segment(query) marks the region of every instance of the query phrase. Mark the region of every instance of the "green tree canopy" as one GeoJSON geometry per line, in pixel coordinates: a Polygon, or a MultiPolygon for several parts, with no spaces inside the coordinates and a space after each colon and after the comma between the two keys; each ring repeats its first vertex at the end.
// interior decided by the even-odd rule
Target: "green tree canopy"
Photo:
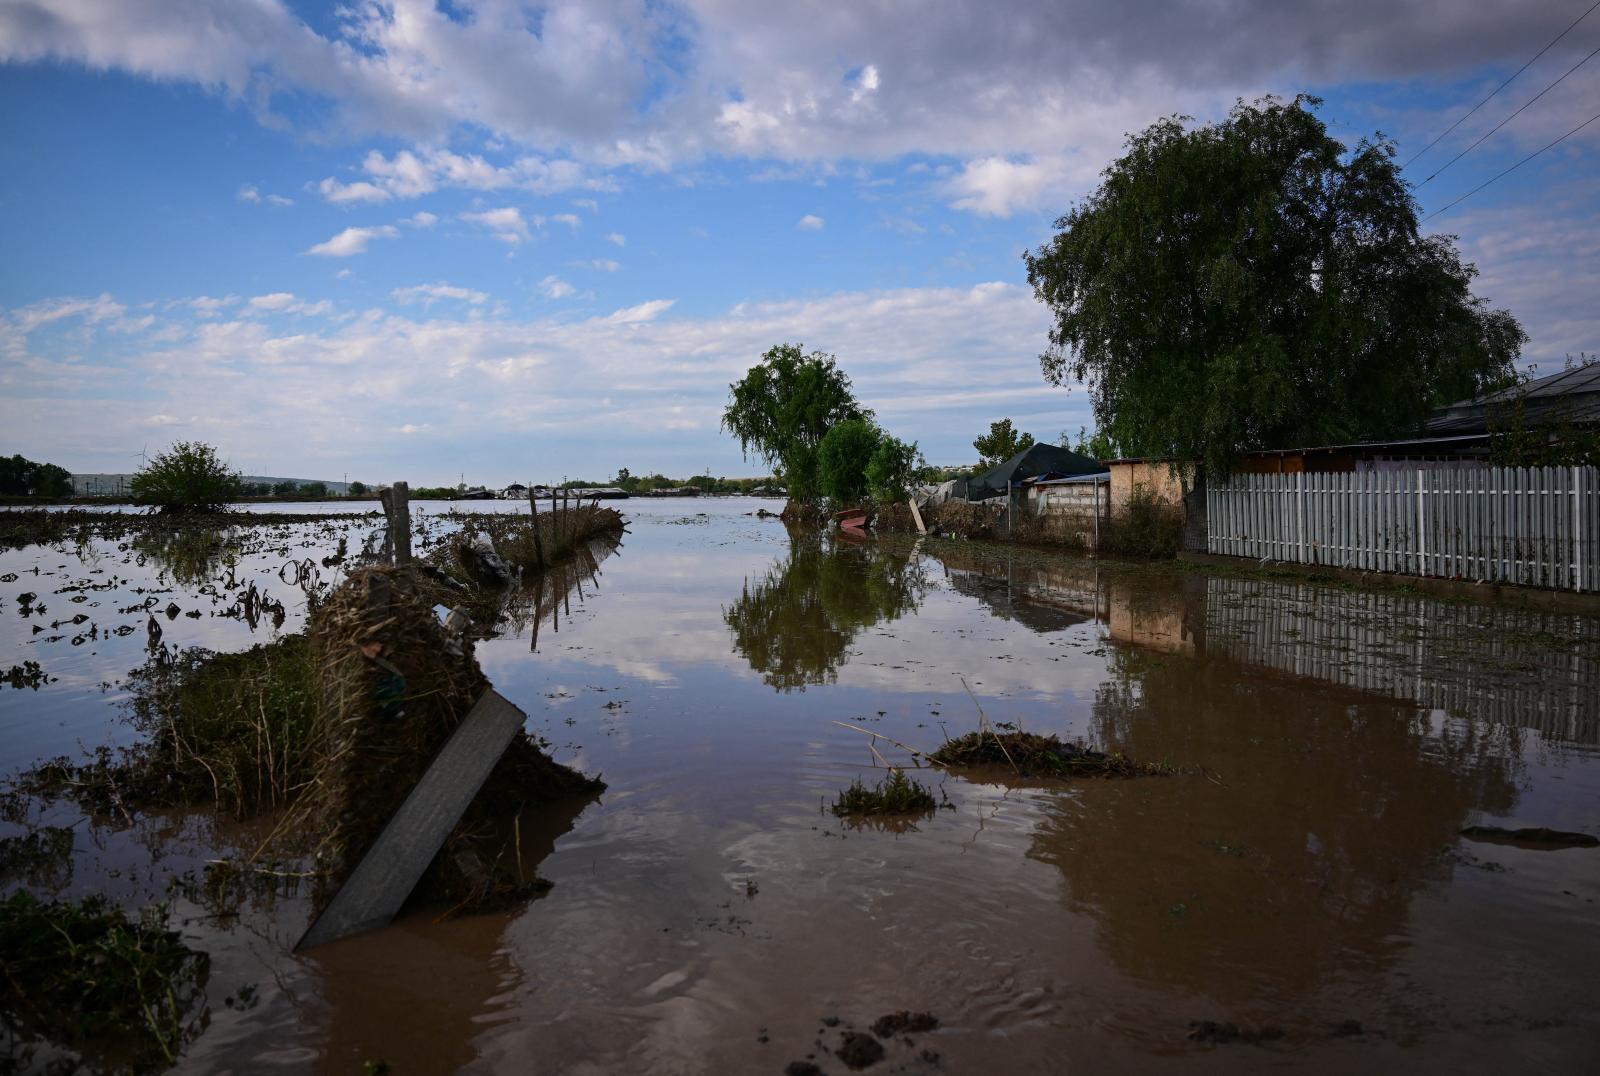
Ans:
{"type": "Polygon", "coordinates": [[[916,442],[906,442],[885,433],[880,439],[866,467],[865,477],[873,499],[884,504],[903,501],[909,497],[910,487],[915,483],[924,464],[916,442]]]}
{"type": "Polygon", "coordinates": [[[73,490],[70,472],[57,465],[32,461],[18,454],[8,458],[0,457],[0,495],[60,498],[70,496],[73,490]]]}
{"type": "Polygon", "coordinates": [[[1033,445],[1036,441],[1031,434],[1014,430],[1012,421],[1008,418],[991,423],[989,433],[974,440],[973,447],[978,451],[980,466],[986,469],[997,465],[1033,445]]]}
{"type": "Polygon", "coordinates": [[[347,488],[347,492],[349,496],[358,497],[364,496],[367,492],[367,485],[363,482],[358,480],[350,482],[347,488]]]}
{"type": "Polygon", "coordinates": [[[730,398],[722,419],[722,428],[738,437],[746,456],[753,451],[781,475],[793,500],[813,503],[821,493],[817,471],[817,457],[823,438],[835,424],[852,419],[870,419],[870,413],[860,408],[852,393],[850,378],[839,369],[835,358],[817,351],[805,356],[802,345],[785,344],[772,347],[741,381],[730,385],[730,398]]]}
{"type": "Polygon", "coordinates": [[[848,419],[833,426],[822,440],[818,454],[818,480],[822,493],[836,506],[854,505],[864,500],[868,487],[867,470],[883,436],[876,426],[864,419],[848,419]]]}
{"type": "Polygon", "coordinates": [[[1104,171],[1102,185],[1057,222],[1058,235],[1025,258],[1030,282],[1056,318],[1041,363],[1048,381],[1081,380],[1089,387],[1098,429],[1126,453],[1191,459],[1224,476],[1244,449],[1356,441],[1412,433],[1432,407],[1509,383],[1525,335],[1515,318],[1469,293],[1476,267],[1462,262],[1452,237],[1419,235],[1416,203],[1395,162],[1393,144],[1381,135],[1350,150],[1330,136],[1313,110],[1321,101],[1304,95],[1287,104],[1273,97],[1236,105],[1224,122],[1185,129],[1182,116],[1165,119],[1128,138],[1126,154],[1104,171]]]}
{"type": "Polygon", "coordinates": [[[214,447],[203,442],[180,442],[173,443],[168,450],[153,457],[131,480],[131,490],[137,502],[154,506],[163,511],[218,511],[240,495],[240,475],[222,461],[214,447]]]}

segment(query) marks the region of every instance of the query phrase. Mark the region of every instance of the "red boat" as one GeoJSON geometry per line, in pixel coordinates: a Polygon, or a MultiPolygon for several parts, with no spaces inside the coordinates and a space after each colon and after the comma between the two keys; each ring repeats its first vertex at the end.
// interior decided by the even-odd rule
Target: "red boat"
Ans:
{"type": "Polygon", "coordinates": [[[842,510],[833,514],[832,518],[841,530],[849,531],[863,535],[868,516],[865,509],[855,508],[842,510]]]}

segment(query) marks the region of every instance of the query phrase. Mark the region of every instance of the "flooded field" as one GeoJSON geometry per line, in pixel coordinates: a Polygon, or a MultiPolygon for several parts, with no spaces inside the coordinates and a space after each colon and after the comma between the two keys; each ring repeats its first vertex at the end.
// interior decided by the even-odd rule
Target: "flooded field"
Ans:
{"type": "MultiPolygon", "coordinates": [[[[353,1072],[382,1059],[397,1072],[782,1072],[795,1061],[846,1072],[839,1050],[889,1013],[932,1013],[938,1028],[872,1036],[885,1053],[868,1071],[1592,1071],[1600,1059],[1600,1020],[1591,997],[1600,955],[1600,848],[1546,848],[1460,832],[1475,825],[1600,833],[1600,621],[1365,591],[928,541],[843,542],[751,515],[770,501],[708,499],[623,502],[631,532],[548,583],[536,603],[476,649],[485,673],[565,762],[608,783],[605,793],[523,818],[521,854],[554,888],[511,913],[452,918],[418,908],[387,929],[295,956],[310,908],[290,876],[225,909],[171,882],[258,842],[261,829],[200,813],[88,818],[68,803],[12,802],[0,836],[70,826],[71,852],[2,880],[50,896],[103,892],[130,908],[169,898],[186,940],[212,954],[204,1021],[179,1070],[353,1072]],[[1177,767],[1174,776],[1064,781],[912,770],[946,805],[909,825],[849,825],[826,810],[841,789],[911,755],[978,728],[980,705],[989,720],[1177,767]]],[[[332,585],[382,527],[375,518],[290,522],[183,542],[133,537],[0,550],[0,674],[0,753],[7,776],[50,757],[134,742],[125,679],[146,661],[154,622],[165,646],[236,650],[301,627],[306,596],[332,585]]]]}

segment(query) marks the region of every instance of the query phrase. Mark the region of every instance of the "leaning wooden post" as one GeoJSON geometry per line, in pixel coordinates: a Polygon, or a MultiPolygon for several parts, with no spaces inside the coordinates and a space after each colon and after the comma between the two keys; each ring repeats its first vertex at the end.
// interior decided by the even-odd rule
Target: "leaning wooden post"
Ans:
{"type": "Polygon", "coordinates": [[[380,490],[380,500],[387,516],[395,566],[409,565],[411,559],[411,538],[408,483],[398,480],[388,489],[380,490]]]}
{"type": "Polygon", "coordinates": [[[533,538],[536,558],[539,569],[543,571],[546,567],[546,563],[541,532],[536,493],[530,488],[529,494],[533,528],[533,538]]]}

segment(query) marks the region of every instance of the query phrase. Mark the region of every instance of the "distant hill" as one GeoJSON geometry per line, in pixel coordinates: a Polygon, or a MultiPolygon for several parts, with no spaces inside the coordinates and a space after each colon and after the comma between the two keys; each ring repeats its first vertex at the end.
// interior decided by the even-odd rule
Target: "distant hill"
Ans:
{"type": "MultiPolygon", "coordinates": [[[[71,475],[75,495],[116,495],[127,492],[132,475],[128,473],[91,473],[71,475]]],[[[302,485],[315,481],[323,481],[331,494],[344,494],[347,490],[346,483],[339,481],[246,475],[241,478],[243,483],[275,484],[287,481],[302,485]]]]}

